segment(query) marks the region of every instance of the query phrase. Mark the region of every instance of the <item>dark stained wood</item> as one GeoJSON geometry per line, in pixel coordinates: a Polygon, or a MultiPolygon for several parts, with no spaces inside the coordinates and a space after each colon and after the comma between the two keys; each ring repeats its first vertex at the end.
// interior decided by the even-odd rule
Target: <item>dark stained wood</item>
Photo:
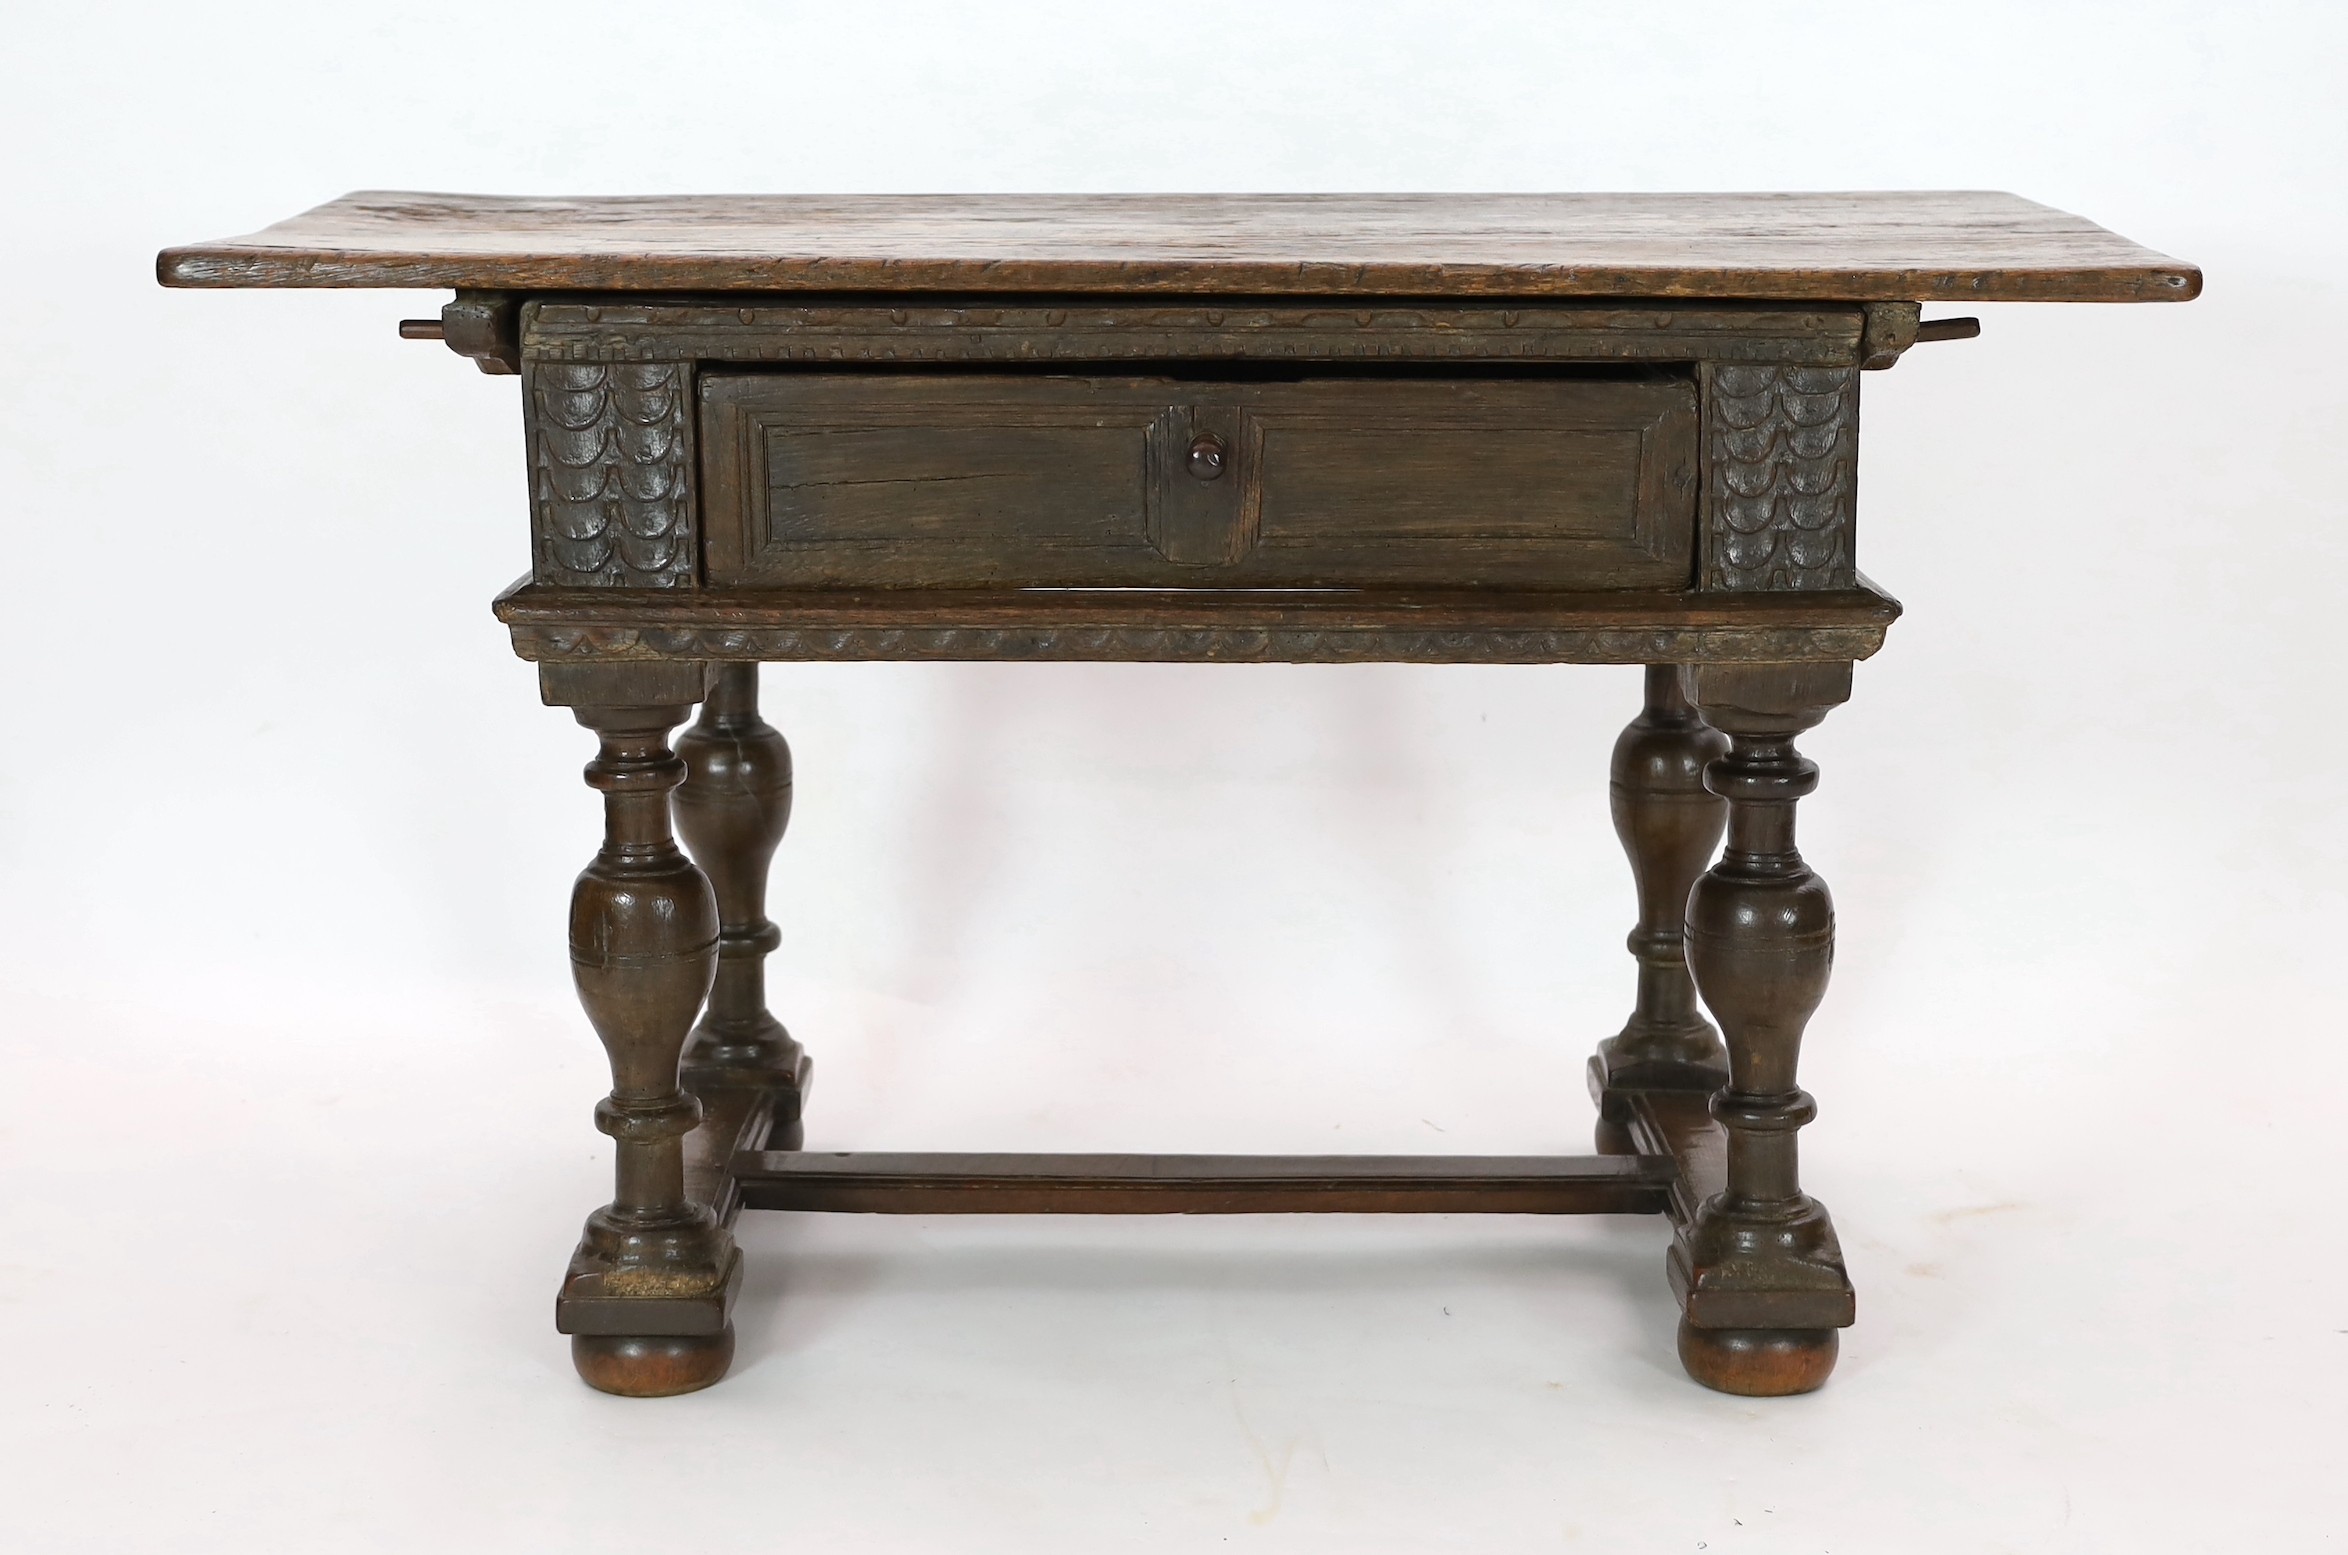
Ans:
{"type": "Polygon", "coordinates": [[[864,1213],[953,1214],[1501,1213],[1510,1214],[1660,1213],[1667,1203],[1675,1166],[1667,1156],[1583,1157],[1239,1156],[1100,1154],[814,1153],[766,1150],[737,1156],[734,1169],[746,1204],[751,1208],[864,1213]]]}
{"type": "Polygon", "coordinates": [[[1610,769],[1610,805],[1617,834],[1631,863],[1639,914],[1627,946],[1639,965],[1635,1006],[1622,1031],[1600,1043],[1590,1065],[1590,1087],[1599,1106],[1601,1148],[1628,1150],[1627,1091],[1677,1087],[1709,1093],[1727,1080],[1726,1056],[1716,1030],[1701,1014],[1684,956],[1684,917],[1689,891],[1717,848],[1726,822],[1726,805],[1703,785],[1705,767],[1727,751],[1727,739],[1707,726],[1686,700],[1679,665],[1648,665],[1643,710],[1615,742],[1610,769]]]}
{"type": "Polygon", "coordinates": [[[736,1339],[730,1325],[712,1336],[576,1334],[573,1339],[574,1366],[583,1380],[600,1391],[627,1397],[666,1397],[696,1391],[718,1382],[730,1367],[736,1339]]]}
{"type": "MultiPolygon", "coordinates": [[[[798,1118],[784,1115],[784,1104],[799,1100],[776,1074],[687,1064],[680,1070],[680,1086],[700,1104],[700,1120],[683,1139],[683,1177],[686,1199],[707,1210],[715,1225],[731,1228],[743,1207],[740,1187],[732,1173],[732,1162],[739,1151],[784,1147],[795,1135],[798,1118]]],[[[713,1338],[725,1332],[741,1269],[740,1262],[722,1292],[666,1296],[637,1294],[606,1296],[568,1290],[558,1299],[558,1330],[575,1335],[700,1337],[713,1338]]]]}
{"type": "Polygon", "coordinates": [[[758,666],[734,662],[717,668],[699,718],[676,743],[687,774],[673,804],[675,824],[689,852],[711,881],[719,913],[718,964],[709,999],[682,1061],[688,1089],[707,1098],[714,1090],[747,1088],[765,1101],[775,1130],[796,1145],[812,1066],[800,1045],[766,1007],[765,962],[781,938],[765,911],[769,870],[788,823],[792,798],[792,759],[784,737],[758,715],[758,666]]]}
{"type": "Polygon", "coordinates": [[[1667,1088],[1626,1092],[1628,1148],[1623,1152],[1670,1156],[1676,1167],[1667,1213],[1676,1228],[1690,1221],[1705,1201],[1725,1188],[1726,1179],[1725,1133],[1709,1112],[1709,1093],[1686,1088],[1667,1088]]]}
{"type": "MultiPolygon", "coordinates": [[[[680,1085],[701,1103],[701,1121],[684,1141],[684,1177],[687,1198],[708,1208],[717,1225],[731,1227],[742,1208],[739,1188],[730,1171],[733,1158],[741,1149],[764,1148],[799,1122],[795,1115],[786,1124],[777,1122],[782,1103],[800,1100],[780,1083],[780,1077],[688,1065],[680,1067],[680,1085]]],[[[641,1331],[641,1320],[613,1312],[615,1331],[641,1331]]],[[[628,1303],[628,1312],[642,1311],[642,1302],[628,1303]]]]}
{"type": "Polygon", "coordinates": [[[1532,378],[1330,378],[1268,384],[1047,375],[704,374],[695,416],[693,368],[673,361],[532,359],[526,366],[525,423],[531,450],[536,580],[555,586],[691,588],[699,581],[819,586],[1075,585],[1677,587],[1689,582],[1689,508],[1698,509],[1704,586],[1724,590],[1841,589],[1856,582],[1858,368],[1705,360],[1678,374],[1618,367],[1532,378]],[[1205,439],[1216,447],[1215,475],[1204,476],[1188,454],[1205,439]]]}
{"type": "Polygon", "coordinates": [[[1712,361],[1890,366],[1914,337],[1918,309],[1915,303],[1764,305],[1657,299],[1636,303],[1510,299],[1449,303],[1387,299],[1245,300],[976,297],[759,297],[693,300],[618,295],[547,297],[524,305],[518,350],[542,362],[878,367],[1151,363],[1327,364],[1337,368],[1712,361]]]}
{"type": "Polygon", "coordinates": [[[529,451],[534,575],[542,581],[567,585],[636,588],[685,588],[695,584],[699,565],[691,368],[674,364],[532,364],[524,379],[524,429],[529,451]]]}
{"type": "Polygon", "coordinates": [[[1873,302],[1864,305],[1862,332],[1858,347],[1859,365],[1868,370],[1882,370],[1894,365],[1915,341],[1920,325],[1921,305],[1911,302],[1873,302]]]}
{"type": "Polygon", "coordinates": [[[659,707],[679,706],[688,710],[706,695],[711,667],[697,660],[643,658],[632,660],[549,661],[538,665],[541,699],[547,706],[573,708],[582,706],[659,707]]]}
{"type": "Polygon", "coordinates": [[[972,291],[1468,296],[2127,302],[2188,300],[2199,292],[2200,272],[2073,216],[2005,193],[1429,194],[665,196],[567,199],[372,191],[356,193],[252,235],[167,250],[157,260],[160,280],[178,286],[452,287],[523,290],[972,291]]]}
{"type": "Polygon", "coordinates": [[[2185,301],[2200,273],[2069,215],[2000,193],[1778,195],[797,196],[583,200],[357,194],[248,238],[166,251],[157,273],[176,286],[454,286],[452,303],[401,331],[522,379],[533,571],[495,605],[550,704],[571,707],[602,743],[587,778],[606,796],[605,842],[574,891],[571,940],[578,991],[614,1074],[596,1121],[615,1140],[615,1199],[591,1217],[556,1304],[581,1377],[607,1392],[651,1396],[708,1386],[728,1367],[742,1267],[728,1228],[744,1206],[895,1213],[1664,1213],[1683,1365],[1707,1387],[1761,1397],[1823,1384],[1854,1305],[1830,1219],[1800,1188],[1794,1139],[1815,1108],[1795,1082],[1799,1044],[1833,957],[1832,902],[1794,845],[1794,805],[1817,781],[1794,741],[1838,703],[1900,609],[1857,570],[1858,375],[1979,326],[1921,315],[1926,301],[2185,301]],[[803,659],[1644,664],[1647,705],[1615,747],[1612,809],[1638,888],[1635,1010],[1590,1066],[1601,1115],[1597,1158],[803,1155],[806,1057],[765,1006],[766,875],[790,816],[790,749],[757,713],[757,663],[803,659]]]}
{"type": "Polygon", "coordinates": [[[1736,1329],[1701,1328],[1683,1319],[1677,1331],[1677,1352],[1691,1378],[1720,1392],[1752,1397],[1779,1397],[1811,1392],[1824,1385],[1833,1369],[1839,1352],[1839,1331],[1832,1327],[1808,1329],[1764,1328],[1736,1329]]]}
{"type": "Polygon", "coordinates": [[[1682,377],[1231,383],[1075,376],[712,374],[702,378],[706,580],[712,587],[1355,587],[1429,585],[1594,589],[1686,587],[1690,579],[1696,496],[1696,386],[1682,377]]]}
{"type": "Polygon", "coordinates": [[[545,588],[524,580],[499,597],[495,606],[520,655],[548,670],[567,665],[755,660],[1049,660],[1206,662],[1626,663],[1861,659],[1875,653],[1901,606],[1873,587],[1747,595],[1405,590],[1354,591],[946,590],[652,592],[545,588]]]}
{"type": "Polygon", "coordinates": [[[1848,588],[1856,584],[1859,371],[1846,368],[1707,363],[1696,369],[1704,401],[1703,587],[1724,591],[1768,591],[1848,588]]]}
{"type": "Polygon", "coordinates": [[[520,371],[519,318],[522,299],[513,293],[465,290],[443,307],[440,337],[452,351],[473,360],[483,373],[496,376],[512,376],[520,371]]]}
{"type": "MultiPolygon", "coordinates": [[[[645,1396],[706,1386],[722,1375],[732,1348],[725,1310],[740,1279],[739,1254],[715,1212],[687,1194],[682,1141],[702,1120],[701,1104],[679,1086],[679,1056],[712,982],[717,958],[718,913],[707,878],[673,843],[669,816],[670,794],[685,777],[685,766],[669,749],[668,735],[690,708],[580,702],[573,712],[599,736],[600,750],[585,776],[606,798],[605,842],[574,888],[570,926],[571,964],[582,1004],[611,1061],[613,1092],[596,1110],[596,1125],[614,1140],[615,1191],[612,1203],[591,1215],[558,1302],[558,1327],[575,1334],[574,1357],[582,1377],[603,1390],[645,1396]],[[701,1332],[658,1334],[639,1323],[623,1336],[580,1331],[579,1319],[610,1316],[606,1305],[636,1300],[686,1305],[702,1313],[701,1332]]],[[[611,690],[626,687],[626,667],[606,668],[611,690]]]]}
{"type": "Polygon", "coordinates": [[[1795,803],[1816,788],[1817,768],[1795,750],[1795,739],[1850,695],[1850,665],[1701,665],[1688,673],[1690,696],[1706,721],[1728,737],[1730,748],[1706,767],[1706,785],[1729,804],[1724,855],[1697,881],[1687,903],[1687,962],[1698,988],[1719,1023],[1728,1053],[1728,1082],[1708,1103],[1726,1134],[1726,1182],[1677,1230],[1666,1267],[1683,1304],[1682,1354],[1696,1380],[1735,1393],[1802,1392],[1823,1383],[1835,1357],[1831,1331],[1853,1321],[1853,1296],[1830,1218],[1799,1186],[1795,1132],[1815,1115],[1815,1102],[1795,1081],[1803,1028],[1824,995],[1833,956],[1834,922],[1831,895],[1795,847],[1795,803]]]}

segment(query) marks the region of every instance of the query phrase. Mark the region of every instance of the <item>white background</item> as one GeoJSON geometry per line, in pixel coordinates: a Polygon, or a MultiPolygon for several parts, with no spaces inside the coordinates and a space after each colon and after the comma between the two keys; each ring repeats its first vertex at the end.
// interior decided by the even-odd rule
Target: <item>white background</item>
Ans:
{"type": "MultiPolygon", "coordinates": [[[[13,17],[0,71],[7,719],[0,723],[0,1207],[0,1543],[24,1552],[490,1550],[2307,1550],[2333,1547],[2348,1357],[2342,1215],[2340,612],[2348,26],[2325,4],[1631,5],[601,5],[44,6],[13,17]],[[527,563],[515,386],[392,331],[439,296],[161,292],[151,255],[370,186],[507,192],[2012,188],[2206,266],[2207,297],[2186,308],[1983,308],[1986,334],[1868,377],[1862,563],[1910,612],[1808,749],[1825,770],[1803,837],[1841,903],[1841,960],[1806,1053],[1805,1175],[1840,1223],[1862,1313],[1824,1393],[1769,1403],[1706,1394],[1678,1372],[1659,1221],[911,1221],[752,1216],[735,1375],[705,1395],[638,1404],[579,1386],[549,1315],[578,1219],[608,1192],[600,1055],[568,993],[562,903],[597,834],[584,731],[542,706],[485,605],[527,563]]],[[[1525,1151],[1586,1149],[1582,1058],[1628,1009],[1630,892],[1604,810],[1606,750],[1638,698],[1629,668],[770,667],[766,703],[800,758],[799,810],[776,873],[776,1006],[818,1057],[817,1147],[1525,1151]]]]}

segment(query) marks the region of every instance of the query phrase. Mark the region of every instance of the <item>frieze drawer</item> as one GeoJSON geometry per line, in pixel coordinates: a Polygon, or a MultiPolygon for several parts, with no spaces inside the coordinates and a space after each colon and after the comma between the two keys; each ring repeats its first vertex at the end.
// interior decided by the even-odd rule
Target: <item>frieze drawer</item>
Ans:
{"type": "Polygon", "coordinates": [[[705,577],[714,586],[1337,587],[1392,584],[1577,589],[1670,589],[1689,585],[1696,508],[1697,395],[1681,376],[1491,379],[1347,378],[1212,384],[1163,378],[960,375],[710,373],[701,380],[705,577]]]}

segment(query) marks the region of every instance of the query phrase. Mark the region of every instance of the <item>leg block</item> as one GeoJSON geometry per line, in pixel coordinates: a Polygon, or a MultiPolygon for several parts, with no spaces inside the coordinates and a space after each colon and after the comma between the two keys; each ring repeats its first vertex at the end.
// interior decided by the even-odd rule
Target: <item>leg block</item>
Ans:
{"type": "Polygon", "coordinates": [[[796,1148],[803,1136],[803,1110],[813,1065],[800,1045],[766,1007],[765,962],[781,938],[764,911],[771,863],[787,827],[792,807],[793,773],[789,744],[758,714],[758,664],[730,663],[716,667],[699,718],[677,743],[687,774],[675,802],[676,825],[686,847],[712,884],[719,911],[718,966],[706,1008],[693,1033],[683,1062],[690,1085],[705,1096],[720,1088],[769,1092],[776,1147],[796,1148]]]}
{"type": "Polygon", "coordinates": [[[1639,916],[1627,943],[1639,972],[1634,1009],[1620,1032],[1600,1043],[1592,1077],[1617,1090],[1672,1086],[1711,1090],[1726,1080],[1726,1057],[1717,1031],[1700,1011],[1684,955],[1684,913],[1689,892],[1713,856],[1725,828],[1727,806],[1703,784],[1706,766],[1726,752],[1728,742],[1688,703],[1679,666],[1654,664],[1646,669],[1644,708],[1615,742],[1610,769],[1610,804],[1614,825],[1632,869],[1639,916]]]}
{"type": "Polygon", "coordinates": [[[605,800],[604,842],[573,888],[569,939],[575,986],[610,1063],[613,1091],[596,1108],[596,1126],[614,1141],[614,1200],[590,1215],[557,1303],[557,1330],[574,1335],[574,1363],[590,1386],[632,1396],[653,1396],[706,1386],[721,1376],[732,1353],[727,1311],[740,1280],[740,1258],[717,1210],[688,1190],[686,1141],[708,1123],[703,1102],[680,1084],[680,1055],[716,972],[718,928],[717,904],[706,876],[674,845],[669,801],[686,770],[667,742],[702,684],[701,666],[573,666],[565,676],[541,675],[548,700],[568,705],[601,745],[585,776],[605,800]],[[620,698],[658,694],[679,701],[639,702],[620,698]]]}
{"type": "Polygon", "coordinates": [[[1805,1391],[1823,1384],[1837,1354],[1831,1332],[1853,1321],[1854,1299],[1828,1212],[1800,1189],[1795,1135],[1817,1112],[1795,1080],[1801,1038],[1825,991],[1833,957],[1835,926],[1831,896],[1795,846],[1795,804],[1817,786],[1817,768],[1797,753],[1794,741],[1849,695],[1849,664],[1701,665],[1691,675],[1696,705],[1730,745],[1706,767],[1706,784],[1729,805],[1726,849],[1687,898],[1688,969],[1725,1035],[1729,1076],[1707,1105],[1724,1143],[1724,1180],[1678,1226],[1666,1268],[1684,1309],[1680,1353],[1691,1375],[1707,1385],[1754,1396],[1805,1391]]]}
{"type": "Polygon", "coordinates": [[[1620,1032],[1600,1043],[1588,1066],[1588,1084],[1599,1111],[1595,1138],[1601,1154],[1632,1154],[1628,1093],[1664,1087],[1709,1092],[1727,1080],[1726,1058],[1718,1033],[1700,1012],[1684,953],[1684,913],[1689,891],[1717,848],[1725,825],[1726,805],[1704,786],[1704,767],[1727,750],[1726,738],[1706,725],[1685,696],[1681,667],[1665,664],[1646,668],[1643,709],[1616,741],[1610,767],[1610,805],[1615,828],[1632,869],[1638,916],[1627,945],[1639,968],[1634,1009],[1620,1032]]]}

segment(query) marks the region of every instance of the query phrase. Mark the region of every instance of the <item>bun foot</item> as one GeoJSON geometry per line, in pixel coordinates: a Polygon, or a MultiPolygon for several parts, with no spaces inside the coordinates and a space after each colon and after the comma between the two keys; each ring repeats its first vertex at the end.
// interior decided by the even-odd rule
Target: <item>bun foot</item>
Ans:
{"type": "Polygon", "coordinates": [[[1785,1330],[1711,1329],[1696,1328],[1683,1319],[1678,1328],[1678,1354],[1690,1377],[1713,1390],[1743,1396],[1770,1397],[1812,1392],[1824,1384],[1836,1363],[1839,1346],[1838,1329],[1785,1330]]]}
{"type": "Polygon", "coordinates": [[[627,1336],[573,1335],[572,1343],[573,1362],[582,1380],[602,1392],[629,1397],[661,1397],[687,1393],[711,1386],[725,1375],[734,1353],[735,1335],[730,1323],[716,1336],[627,1336]]]}

